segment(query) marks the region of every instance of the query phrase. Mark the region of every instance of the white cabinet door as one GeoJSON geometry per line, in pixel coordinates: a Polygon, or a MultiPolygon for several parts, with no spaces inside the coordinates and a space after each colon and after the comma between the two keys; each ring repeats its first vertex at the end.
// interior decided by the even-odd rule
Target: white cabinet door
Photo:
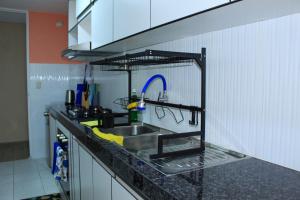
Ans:
{"type": "Polygon", "coordinates": [[[70,190],[70,200],[74,200],[74,185],[73,168],[73,152],[72,154],[73,148],[73,136],[70,136],[69,140],[68,138],[68,179],[70,190]]]}
{"type": "Polygon", "coordinates": [[[113,0],[99,0],[97,1],[96,1],[92,8],[91,25],[91,35],[92,49],[102,46],[113,41],[113,0]]]}
{"type": "Polygon", "coordinates": [[[114,40],[117,40],[150,28],[150,0],[115,0],[114,3],[114,40]]]}
{"type": "Polygon", "coordinates": [[[88,43],[88,46],[91,40],[91,14],[88,14],[82,19],[78,25],[78,35],[77,40],[78,44],[81,44],[88,43]]]}
{"type": "Polygon", "coordinates": [[[68,5],[68,30],[72,29],[76,24],[77,23],[76,12],[76,2],[71,0],[69,0],[68,5]]]}
{"type": "Polygon", "coordinates": [[[110,174],[100,165],[94,160],[93,161],[93,199],[96,200],[111,200],[111,182],[112,178],[110,174]]]}
{"type": "Polygon", "coordinates": [[[151,27],[153,27],[175,20],[192,14],[214,7],[229,2],[229,0],[184,0],[179,1],[169,0],[151,0],[151,27]]]}
{"type": "Polygon", "coordinates": [[[79,145],[75,138],[73,137],[72,136],[71,147],[71,151],[70,151],[72,155],[71,158],[71,189],[71,200],[80,200],[80,175],[79,156],[79,145]]]}
{"type": "Polygon", "coordinates": [[[112,200],[136,200],[136,198],[130,194],[127,190],[114,179],[112,179],[112,200]]]}
{"type": "Polygon", "coordinates": [[[93,187],[92,182],[93,178],[92,169],[92,156],[85,150],[80,146],[79,147],[79,156],[80,162],[79,160],[80,166],[80,173],[81,199],[84,200],[92,200],[93,198],[93,187]]]}
{"type": "Polygon", "coordinates": [[[49,141],[50,150],[49,155],[50,153],[49,163],[50,161],[50,167],[52,170],[53,162],[54,147],[54,143],[56,140],[57,129],[56,126],[56,119],[54,118],[50,115],[49,118],[49,135],[50,133],[49,137],[50,143],[49,141]]]}
{"type": "Polygon", "coordinates": [[[89,0],[76,0],[76,17],[78,17],[89,5],[91,1],[89,0]]]}

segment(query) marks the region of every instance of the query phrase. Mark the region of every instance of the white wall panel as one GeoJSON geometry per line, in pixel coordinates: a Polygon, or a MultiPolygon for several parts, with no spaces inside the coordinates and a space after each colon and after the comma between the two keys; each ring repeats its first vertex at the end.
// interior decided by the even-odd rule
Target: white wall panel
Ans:
{"type": "Polygon", "coordinates": [[[107,72],[99,71],[96,67],[94,71],[95,79],[95,83],[100,84],[100,102],[102,107],[106,108],[110,108],[115,112],[124,112],[120,105],[113,103],[117,98],[127,97],[128,96],[127,77],[127,72],[107,72]]]}
{"type": "MultiPolygon", "coordinates": [[[[106,108],[110,108],[116,112],[124,112],[124,110],[118,105],[112,102],[115,100],[122,97],[127,97],[128,95],[127,90],[128,92],[127,82],[128,78],[127,77],[127,72],[108,72],[100,71],[100,68],[95,66],[92,73],[94,78],[93,82],[100,85],[100,103],[102,107],[106,108]]],[[[70,88],[76,91],[76,85],[83,82],[84,72],[84,66],[75,67],[71,66],[70,69],[70,88]]],[[[90,76],[89,78],[90,69],[89,67],[87,73],[87,80],[90,84],[91,80],[90,76]]]]}
{"type": "Polygon", "coordinates": [[[28,69],[28,90],[29,132],[30,154],[31,158],[43,158],[47,156],[49,147],[47,127],[46,125],[47,123],[46,119],[43,114],[51,104],[64,104],[65,98],[65,91],[70,88],[69,84],[72,77],[70,75],[70,68],[75,69],[79,65],[55,64],[29,64],[28,69]]]}
{"type": "MultiPolygon", "coordinates": [[[[153,46],[146,48],[151,49],[194,52],[201,52],[202,47],[207,47],[207,125],[206,137],[208,142],[223,146],[255,157],[295,169],[300,171],[300,161],[299,157],[300,147],[300,105],[298,105],[300,101],[300,76],[300,13],[279,18],[231,28],[153,46]]],[[[139,71],[133,74],[133,88],[140,90],[148,78],[153,74],[160,73],[166,76],[168,87],[169,102],[200,105],[199,95],[200,82],[199,71],[195,65],[188,67],[181,67],[139,71]]],[[[180,125],[176,125],[170,115],[161,121],[156,118],[153,108],[148,105],[147,110],[144,115],[143,121],[179,132],[196,130],[188,125],[189,114],[185,113],[186,120],[180,125]]],[[[155,81],[147,93],[147,97],[157,99],[157,93],[162,87],[160,81],[155,81]]]]}

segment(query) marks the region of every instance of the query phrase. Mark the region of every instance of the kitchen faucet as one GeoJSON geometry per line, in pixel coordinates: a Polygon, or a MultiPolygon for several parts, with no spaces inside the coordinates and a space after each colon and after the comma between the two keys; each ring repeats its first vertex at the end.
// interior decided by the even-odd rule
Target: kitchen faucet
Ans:
{"type": "Polygon", "coordinates": [[[145,94],[149,86],[155,79],[160,78],[162,80],[163,84],[163,94],[162,98],[159,98],[159,100],[161,100],[166,101],[167,99],[167,92],[166,94],[167,87],[166,80],[164,76],[160,74],[155,74],[157,75],[154,75],[150,78],[148,80],[145,84],[142,90],[141,95],[141,99],[138,103],[137,105],[137,109],[141,111],[144,110],[145,110],[145,104],[144,97],[145,99],[145,94]]]}

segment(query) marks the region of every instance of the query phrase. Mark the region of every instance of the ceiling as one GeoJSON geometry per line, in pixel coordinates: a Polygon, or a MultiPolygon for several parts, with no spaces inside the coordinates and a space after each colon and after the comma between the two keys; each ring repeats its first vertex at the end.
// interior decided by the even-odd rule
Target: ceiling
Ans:
{"type": "Polygon", "coordinates": [[[63,13],[67,14],[68,8],[68,0],[0,0],[0,8],[7,8],[21,10],[26,10],[35,11],[46,12],[63,13]]]}

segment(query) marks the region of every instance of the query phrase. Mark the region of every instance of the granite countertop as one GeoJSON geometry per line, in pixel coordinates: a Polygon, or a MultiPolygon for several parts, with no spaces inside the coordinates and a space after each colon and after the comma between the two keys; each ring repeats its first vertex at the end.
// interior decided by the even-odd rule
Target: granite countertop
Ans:
{"type": "Polygon", "coordinates": [[[126,151],[122,148],[115,144],[93,137],[90,130],[78,124],[78,122],[70,120],[61,113],[65,108],[62,106],[54,106],[50,108],[50,114],[62,123],[89,151],[93,153],[93,156],[100,160],[112,171],[137,193],[143,198],[157,200],[173,199],[196,200],[201,199],[205,200],[218,199],[223,200],[227,199],[256,200],[260,199],[269,200],[300,200],[300,172],[292,170],[254,158],[244,159],[235,162],[208,168],[195,170],[190,172],[170,176],[166,176],[157,171],[146,163],[126,151]]]}

